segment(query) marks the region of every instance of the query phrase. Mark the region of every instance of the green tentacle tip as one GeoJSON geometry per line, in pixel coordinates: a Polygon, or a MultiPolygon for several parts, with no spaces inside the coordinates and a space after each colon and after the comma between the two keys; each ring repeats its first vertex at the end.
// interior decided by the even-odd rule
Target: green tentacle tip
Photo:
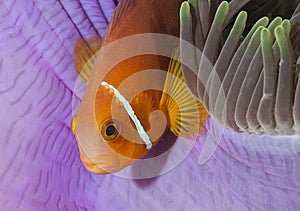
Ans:
{"type": "Polygon", "coordinates": [[[242,27],[244,29],[247,19],[248,15],[247,12],[243,11],[241,11],[238,15],[236,19],[236,20],[235,24],[236,23],[238,27],[242,27]]]}
{"type": "Polygon", "coordinates": [[[289,20],[285,19],[286,20],[283,20],[281,24],[282,26],[285,30],[286,35],[289,36],[291,29],[291,24],[289,20]]]}
{"type": "Polygon", "coordinates": [[[282,17],[278,16],[279,17],[275,17],[270,24],[271,25],[276,25],[276,26],[282,23],[282,17]]]}
{"type": "Polygon", "coordinates": [[[242,19],[243,20],[247,19],[248,15],[249,14],[245,11],[242,11],[238,14],[237,19],[242,19]]]}
{"type": "Polygon", "coordinates": [[[260,35],[261,39],[261,43],[263,51],[263,53],[271,47],[272,43],[272,36],[271,32],[268,28],[264,28],[264,30],[263,28],[260,35]]]}
{"type": "Polygon", "coordinates": [[[274,31],[277,26],[281,25],[282,21],[282,18],[281,17],[277,17],[269,24],[268,29],[270,30],[271,34],[272,41],[273,39],[274,41],[275,36],[274,35],[274,31]]]}
{"type": "Polygon", "coordinates": [[[246,22],[248,15],[246,11],[241,11],[238,15],[236,19],[237,22],[241,23],[246,22]]]}
{"type": "Polygon", "coordinates": [[[265,17],[260,18],[256,23],[255,25],[256,27],[263,26],[267,26],[269,23],[269,18],[265,16],[265,17]]]}
{"type": "Polygon", "coordinates": [[[285,30],[285,29],[282,25],[275,27],[275,34],[276,40],[280,49],[281,54],[282,52],[287,50],[288,46],[288,41],[287,36],[285,30]]]}
{"type": "Polygon", "coordinates": [[[181,4],[180,13],[180,19],[181,21],[185,21],[191,18],[190,9],[189,3],[186,1],[181,4]]]}
{"type": "Polygon", "coordinates": [[[275,28],[282,23],[282,18],[280,17],[276,17],[270,24],[268,28],[272,31],[274,31],[275,28]]]}
{"type": "Polygon", "coordinates": [[[255,32],[258,28],[262,26],[262,27],[266,27],[267,26],[269,22],[269,18],[265,16],[265,17],[260,18],[254,25],[251,29],[249,33],[247,34],[250,36],[252,36],[253,32],[254,34],[255,32]]]}
{"type": "Polygon", "coordinates": [[[226,16],[228,14],[229,8],[229,3],[226,1],[222,1],[220,5],[219,5],[217,10],[216,12],[216,16],[222,15],[226,16]]]}
{"type": "Polygon", "coordinates": [[[248,45],[247,50],[249,49],[253,49],[258,47],[261,41],[260,42],[260,37],[262,29],[264,29],[264,27],[262,26],[258,27],[257,29],[252,36],[251,35],[250,41],[248,45]]]}
{"type": "Polygon", "coordinates": [[[198,0],[188,0],[188,4],[189,3],[192,8],[193,6],[193,11],[194,11],[197,18],[198,20],[199,18],[199,11],[198,4],[198,0]]]}
{"type": "Polygon", "coordinates": [[[262,54],[264,62],[269,61],[272,57],[272,46],[273,40],[271,31],[267,28],[263,28],[261,32],[261,46],[262,54]]]}
{"type": "Polygon", "coordinates": [[[263,42],[267,41],[268,43],[271,39],[271,33],[270,29],[266,28],[263,28],[261,32],[261,39],[263,42]]]}
{"type": "Polygon", "coordinates": [[[236,35],[240,36],[244,30],[246,25],[247,17],[247,12],[243,11],[241,11],[238,15],[231,30],[229,35],[228,38],[232,38],[236,36],[236,35]]]}
{"type": "Polygon", "coordinates": [[[217,9],[214,19],[212,26],[213,27],[219,27],[223,26],[224,22],[229,11],[229,3],[225,1],[223,1],[219,6],[217,9]]]}
{"type": "Polygon", "coordinates": [[[260,36],[263,29],[265,29],[265,27],[263,26],[259,26],[256,30],[251,38],[251,40],[254,39],[258,39],[260,36]]]}
{"type": "Polygon", "coordinates": [[[275,34],[276,40],[281,40],[285,35],[285,27],[284,29],[282,25],[280,25],[276,27],[275,30],[275,34]]]}

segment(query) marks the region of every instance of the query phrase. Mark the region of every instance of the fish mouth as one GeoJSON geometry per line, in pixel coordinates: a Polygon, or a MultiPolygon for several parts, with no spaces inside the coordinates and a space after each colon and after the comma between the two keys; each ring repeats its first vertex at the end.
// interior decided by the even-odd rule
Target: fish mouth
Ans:
{"type": "Polygon", "coordinates": [[[87,156],[83,153],[80,153],[80,158],[86,169],[91,172],[97,174],[108,174],[112,172],[107,171],[100,167],[101,165],[94,162],[87,156]]]}
{"type": "Polygon", "coordinates": [[[101,164],[93,161],[97,159],[92,159],[91,157],[86,155],[86,153],[82,150],[80,146],[79,145],[80,154],[80,158],[86,169],[91,172],[97,174],[108,174],[116,172],[118,168],[119,162],[116,158],[112,159],[114,158],[108,156],[104,157],[107,159],[102,158],[98,158],[98,160],[101,160],[101,164]]]}
{"type": "Polygon", "coordinates": [[[109,174],[114,173],[121,170],[123,168],[119,168],[115,166],[111,166],[105,165],[107,166],[102,168],[99,166],[104,166],[96,163],[90,162],[86,162],[82,161],[82,162],[87,170],[93,173],[98,174],[109,174]],[[105,169],[107,170],[104,170],[105,169]]]}
{"type": "Polygon", "coordinates": [[[91,163],[83,162],[84,165],[87,170],[93,173],[98,174],[108,174],[111,172],[108,172],[102,169],[96,164],[95,163],[91,163]]]}

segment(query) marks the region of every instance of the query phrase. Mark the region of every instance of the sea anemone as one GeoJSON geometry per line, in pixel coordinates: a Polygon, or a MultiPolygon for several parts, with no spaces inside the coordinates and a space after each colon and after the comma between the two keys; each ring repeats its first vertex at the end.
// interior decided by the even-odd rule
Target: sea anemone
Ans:
{"type": "MultiPolygon", "coordinates": [[[[72,98],[74,85],[77,78],[73,62],[73,49],[78,38],[84,38],[96,34],[104,35],[105,29],[117,2],[112,0],[90,1],[79,0],[67,1],[19,0],[21,1],[1,1],[0,13],[0,136],[1,151],[0,156],[0,210],[172,210],[244,210],[248,209],[265,210],[299,210],[300,143],[298,136],[284,136],[260,135],[232,131],[223,127],[216,121],[221,119],[213,114],[206,123],[207,132],[200,138],[191,152],[182,163],[171,171],[156,178],[138,180],[126,179],[113,175],[94,175],[87,171],[80,161],[78,148],[70,127],[72,112],[72,98]],[[207,155],[207,159],[199,165],[199,157],[202,162],[203,155],[207,155]],[[214,146],[219,143],[215,151],[211,153],[214,146]]],[[[296,39],[291,38],[293,52],[297,52],[296,39]]],[[[218,55],[222,45],[217,45],[214,55],[218,55]]],[[[291,19],[291,36],[298,25],[294,27],[291,19]]],[[[210,8],[217,8],[218,4],[210,2],[210,8]]],[[[278,25],[288,26],[287,21],[276,20],[282,22],[278,25]]],[[[192,83],[187,79],[188,86],[193,89],[192,83]]],[[[265,39],[267,51],[269,39],[265,39]]],[[[282,37],[281,29],[278,30],[279,37],[282,37]]],[[[267,29],[259,29],[267,34],[267,29]]],[[[78,104],[81,98],[74,99],[78,104]]],[[[207,1],[199,1],[208,5],[207,1]]],[[[261,58],[261,66],[265,60],[261,58]]]]}
{"type": "MultiPolygon", "coordinates": [[[[184,67],[184,74],[187,85],[196,98],[203,102],[210,114],[223,126],[234,130],[258,134],[294,134],[300,132],[300,82],[298,82],[299,68],[299,49],[298,45],[299,39],[299,5],[289,20],[278,17],[272,18],[276,14],[284,13],[285,15],[290,13],[290,8],[297,4],[292,0],[288,6],[282,7],[282,2],[272,3],[267,1],[255,10],[254,14],[263,14],[262,10],[271,17],[252,16],[247,24],[247,13],[242,11],[236,16],[234,24],[229,24],[235,12],[249,1],[240,1],[222,2],[216,10],[217,1],[212,1],[210,6],[204,1],[194,1],[183,3],[181,13],[181,38],[192,43],[198,48],[199,52],[194,51],[182,42],[181,47],[182,60],[187,61],[193,56],[196,60],[193,68],[184,67]],[[207,13],[210,12],[207,16],[211,17],[211,13],[215,13],[214,19],[206,19],[203,13],[207,13]],[[253,17],[261,19],[254,22],[253,17]],[[286,12],[282,10],[288,8],[286,12]]],[[[254,1],[244,7],[253,10],[254,1]]]]}

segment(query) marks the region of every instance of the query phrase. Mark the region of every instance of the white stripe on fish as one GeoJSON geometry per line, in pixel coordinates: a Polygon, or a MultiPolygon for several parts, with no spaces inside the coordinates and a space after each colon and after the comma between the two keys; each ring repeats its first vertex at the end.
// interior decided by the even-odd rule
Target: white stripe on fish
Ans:
{"type": "Polygon", "coordinates": [[[146,149],[148,150],[151,149],[152,145],[150,138],[146,132],[137,116],[135,114],[133,109],[130,104],[120,92],[112,85],[104,81],[100,83],[102,84],[101,85],[106,87],[113,91],[114,93],[114,95],[122,104],[127,113],[133,122],[137,130],[139,135],[142,140],[146,145],[146,149]]]}

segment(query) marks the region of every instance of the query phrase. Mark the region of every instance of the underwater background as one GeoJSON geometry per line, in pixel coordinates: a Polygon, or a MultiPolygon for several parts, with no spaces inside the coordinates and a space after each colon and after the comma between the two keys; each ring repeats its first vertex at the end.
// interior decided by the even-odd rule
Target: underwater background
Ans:
{"type": "Polygon", "coordinates": [[[98,175],[88,172],[81,163],[78,148],[70,127],[72,115],[72,103],[80,103],[80,96],[73,96],[77,76],[74,69],[73,54],[74,46],[78,38],[98,34],[103,36],[112,14],[118,2],[111,0],[90,1],[86,0],[62,1],[33,1],[27,0],[11,1],[6,0],[0,2],[0,152],[0,210],[161,210],[165,209],[176,210],[300,210],[300,144],[298,136],[283,136],[253,135],[235,132],[224,128],[210,117],[206,123],[207,132],[199,140],[186,158],[172,170],[157,177],[139,180],[123,178],[115,175],[98,175]],[[221,140],[216,150],[206,163],[200,164],[199,159],[205,144],[209,142],[217,143],[221,140]]]}

